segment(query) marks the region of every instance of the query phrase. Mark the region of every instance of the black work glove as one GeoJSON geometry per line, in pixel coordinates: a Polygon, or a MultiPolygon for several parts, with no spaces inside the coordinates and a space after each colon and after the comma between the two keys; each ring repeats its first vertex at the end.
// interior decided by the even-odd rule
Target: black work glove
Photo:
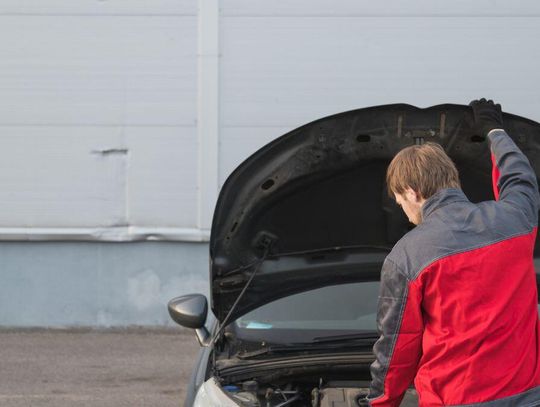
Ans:
{"type": "Polygon", "coordinates": [[[490,130],[495,129],[503,129],[502,113],[500,104],[496,104],[491,100],[487,100],[483,97],[482,99],[473,101],[468,105],[472,107],[473,112],[475,129],[479,132],[479,135],[486,137],[490,130]]]}

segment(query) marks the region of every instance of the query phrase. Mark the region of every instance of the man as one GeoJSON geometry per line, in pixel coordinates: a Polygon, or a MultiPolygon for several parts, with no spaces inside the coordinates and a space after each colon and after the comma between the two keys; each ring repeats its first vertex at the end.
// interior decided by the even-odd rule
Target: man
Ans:
{"type": "Polygon", "coordinates": [[[476,125],[487,138],[493,161],[493,184],[496,200],[473,205],[461,191],[456,167],[440,146],[430,143],[408,147],[397,154],[386,171],[389,192],[416,227],[399,241],[385,260],[382,268],[378,315],[379,338],[374,347],[376,361],[371,365],[372,381],[368,401],[373,406],[398,406],[406,390],[414,380],[421,406],[454,406],[473,405],[477,407],[540,406],[540,329],[537,306],[537,294],[533,257],[539,205],[539,193],[535,174],[526,158],[503,129],[501,106],[482,99],[471,103],[476,125]]]}

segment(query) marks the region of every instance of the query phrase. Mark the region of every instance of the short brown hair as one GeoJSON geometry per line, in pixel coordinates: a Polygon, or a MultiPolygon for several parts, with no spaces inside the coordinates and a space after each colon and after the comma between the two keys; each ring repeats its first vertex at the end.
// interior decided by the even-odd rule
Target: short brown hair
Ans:
{"type": "Polygon", "coordinates": [[[460,184],[458,172],[454,163],[438,143],[428,142],[424,144],[410,146],[401,150],[392,160],[387,170],[386,179],[389,196],[394,199],[394,193],[401,194],[409,187],[421,195],[422,199],[427,199],[440,190],[446,188],[460,188],[460,184]]]}

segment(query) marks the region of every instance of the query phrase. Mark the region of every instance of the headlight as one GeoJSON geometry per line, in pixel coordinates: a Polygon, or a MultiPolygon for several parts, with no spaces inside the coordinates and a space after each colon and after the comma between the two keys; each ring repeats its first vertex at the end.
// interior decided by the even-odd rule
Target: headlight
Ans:
{"type": "Polygon", "coordinates": [[[220,386],[214,378],[211,378],[202,384],[197,392],[193,406],[194,407],[239,407],[239,405],[232,401],[223,391],[220,386]]]}

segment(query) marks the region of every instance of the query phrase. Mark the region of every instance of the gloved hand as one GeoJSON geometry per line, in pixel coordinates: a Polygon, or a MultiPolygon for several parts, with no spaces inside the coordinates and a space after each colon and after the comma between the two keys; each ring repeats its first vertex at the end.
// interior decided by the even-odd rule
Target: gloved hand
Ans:
{"type": "Polygon", "coordinates": [[[502,113],[500,104],[496,104],[491,100],[483,99],[471,101],[469,105],[472,107],[474,119],[474,125],[481,136],[486,137],[490,130],[495,129],[503,129],[502,113]]]}

